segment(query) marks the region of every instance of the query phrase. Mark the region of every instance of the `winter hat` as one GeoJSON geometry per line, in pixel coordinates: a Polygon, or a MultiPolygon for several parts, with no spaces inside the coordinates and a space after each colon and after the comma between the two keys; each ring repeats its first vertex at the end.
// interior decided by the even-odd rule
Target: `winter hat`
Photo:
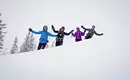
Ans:
{"type": "Polygon", "coordinates": [[[92,28],[95,29],[95,26],[93,24],[92,28]]]}
{"type": "Polygon", "coordinates": [[[61,30],[62,28],[65,29],[64,25],[63,27],[62,25],[61,30]]]}
{"type": "Polygon", "coordinates": [[[94,27],[95,27],[95,25],[91,26],[94,27]]]}
{"type": "Polygon", "coordinates": [[[61,29],[65,29],[65,27],[63,25],[60,29],[61,31],[61,29]]]}
{"type": "Polygon", "coordinates": [[[43,25],[43,29],[45,26],[47,31],[48,29],[47,25],[46,24],[44,27],[43,25]]]}
{"type": "Polygon", "coordinates": [[[80,30],[80,28],[78,27],[75,29],[80,30]]]}

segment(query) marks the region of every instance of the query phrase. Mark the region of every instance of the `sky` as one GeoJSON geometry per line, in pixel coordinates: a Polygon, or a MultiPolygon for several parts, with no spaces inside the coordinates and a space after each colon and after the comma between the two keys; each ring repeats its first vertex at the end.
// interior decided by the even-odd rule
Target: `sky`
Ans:
{"type": "MultiPolygon", "coordinates": [[[[121,48],[125,50],[123,51],[129,52],[130,42],[129,43],[130,39],[129,33],[130,25],[129,20],[130,22],[130,1],[128,0],[0,0],[0,11],[2,14],[1,18],[3,22],[7,24],[7,29],[4,30],[9,32],[6,34],[5,41],[4,40],[5,45],[4,47],[8,49],[10,49],[16,36],[18,37],[19,43],[19,47],[23,42],[25,37],[28,33],[28,28],[31,28],[36,31],[42,30],[43,26],[46,25],[49,27],[49,32],[54,33],[51,29],[51,25],[53,24],[54,25],[56,29],[58,29],[62,26],[65,26],[65,31],[68,32],[73,29],[74,29],[75,31],[76,27],[81,27],[79,26],[83,25],[87,28],[91,28],[92,24],[96,26],[96,31],[100,33],[104,33],[104,36],[100,37],[95,36],[92,38],[96,40],[100,38],[101,38],[102,42],[102,44],[107,44],[105,45],[114,44],[116,48],[117,47],[123,47],[121,48]]],[[[64,45],[69,45],[75,39],[70,36],[66,37],[65,37],[64,45]]],[[[36,38],[37,45],[39,41],[39,35],[34,35],[36,38]]],[[[55,38],[54,38],[49,39],[53,42],[55,38]]]]}
{"type": "MultiPolygon", "coordinates": [[[[94,35],[92,39],[84,41],[83,43],[74,43],[74,38],[70,35],[65,37],[64,41],[64,45],[60,48],[52,48],[44,50],[40,52],[35,52],[24,54],[9,55],[5,56],[0,56],[0,75],[2,79],[8,80],[7,78],[15,80],[21,79],[26,80],[32,79],[36,80],[38,76],[43,80],[44,76],[47,80],[51,80],[50,75],[56,80],[61,80],[64,76],[59,73],[65,72],[64,75],[70,77],[69,79],[73,78],[75,79],[84,79],[95,80],[90,76],[95,76],[94,78],[99,80],[104,79],[113,80],[117,80],[113,78],[115,77],[123,80],[129,79],[130,66],[129,62],[130,52],[130,38],[129,33],[130,27],[130,0],[0,0],[0,13],[2,13],[1,19],[7,24],[7,29],[4,30],[8,32],[5,38],[4,44],[6,49],[11,49],[14,40],[17,35],[19,42],[19,47],[24,41],[24,39],[28,33],[28,28],[31,28],[36,31],[42,30],[43,26],[46,25],[50,28],[48,31],[54,34],[51,28],[52,23],[58,30],[61,26],[65,26],[65,31],[68,32],[73,29],[74,30],[82,25],[87,28],[91,28],[92,24],[96,26],[95,30],[99,33],[104,33],[104,35],[99,37],[94,35]],[[53,76],[54,75],[58,75],[62,76],[61,78],[53,76]],[[42,74],[34,76],[36,73],[42,74]],[[57,73],[53,73],[57,70],[58,69],[57,73]],[[78,77],[72,77],[76,75],[78,77]],[[32,75],[33,77],[28,77],[32,75]],[[17,74],[17,77],[14,75],[17,74]],[[112,79],[108,78],[111,77],[112,79]],[[88,75],[88,77],[85,76],[88,75]]],[[[34,35],[36,38],[37,45],[38,44],[40,35],[34,35]]],[[[54,40],[56,38],[50,38],[50,45],[54,40]]]]}

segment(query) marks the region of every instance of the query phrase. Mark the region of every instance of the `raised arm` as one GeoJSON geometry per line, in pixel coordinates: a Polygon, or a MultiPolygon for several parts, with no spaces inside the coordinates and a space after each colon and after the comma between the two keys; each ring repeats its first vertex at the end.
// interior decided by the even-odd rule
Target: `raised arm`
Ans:
{"type": "Polygon", "coordinates": [[[41,31],[35,32],[37,31],[32,31],[32,33],[37,34],[42,34],[43,31],[41,31]]]}
{"type": "Polygon", "coordinates": [[[100,36],[104,34],[102,33],[100,34],[95,31],[93,32],[98,36],[100,36]]]}
{"type": "Polygon", "coordinates": [[[86,28],[83,33],[82,31],[81,34],[83,36],[84,36],[86,31],[86,28]]]}
{"type": "Polygon", "coordinates": [[[58,33],[57,29],[56,31],[53,25],[52,26],[52,30],[56,33],[58,33]]]}
{"type": "Polygon", "coordinates": [[[49,36],[54,37],[58,36],[53,34],[52,34],[48,32],[47,31],[48,35],[49,36]]]}
{"type": "Polygon", "coordinates": [[[83,26],[80,27],[83,28],[85,30],[89,31],[91,29],[86,28],[83,26]]]}
{"type": "Polygon", "coordinates": [[[75,37],[76,35],[76,33],[72,33],[72,36],[75,37]]]}
{"type": "Polygon", "coordinates": [[[69,35],[75,30],[72,30],[68,33],[64,32],[65,35],[69,35]]]}
{"type": "Polygon", "coordinates": [[[33,33],[38,34],[42,34],[42,31],[38,31],[38,32],[35,31],[30,28],[29,27],[29,31],[31,31],[33,33]]]}

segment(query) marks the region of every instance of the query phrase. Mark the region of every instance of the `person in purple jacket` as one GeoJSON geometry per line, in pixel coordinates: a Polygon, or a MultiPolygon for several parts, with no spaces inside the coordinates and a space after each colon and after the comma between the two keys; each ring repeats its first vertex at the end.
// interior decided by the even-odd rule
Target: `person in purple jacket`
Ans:
{"type": "Polygon", "coordinates": [[[78,27],[75,29],[78,30],[74,33],[72,33],[72,36],[75,37],[75,41],[78,42],[78,41],[82,41],[82,36],[84,36],[86,31],[85,29],[84,32],[80,31],[80,28],[78,27]]]}

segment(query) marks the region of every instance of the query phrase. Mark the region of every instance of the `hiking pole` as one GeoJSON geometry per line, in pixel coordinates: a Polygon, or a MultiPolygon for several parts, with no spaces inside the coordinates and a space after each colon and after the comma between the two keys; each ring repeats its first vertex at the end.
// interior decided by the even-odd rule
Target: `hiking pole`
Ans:
{"type": "Polygon", "coordinates": [[[54,47],[54,42],[55,44],[56,40],[54,40],[51,46],[52,47],[54,47]]]}

